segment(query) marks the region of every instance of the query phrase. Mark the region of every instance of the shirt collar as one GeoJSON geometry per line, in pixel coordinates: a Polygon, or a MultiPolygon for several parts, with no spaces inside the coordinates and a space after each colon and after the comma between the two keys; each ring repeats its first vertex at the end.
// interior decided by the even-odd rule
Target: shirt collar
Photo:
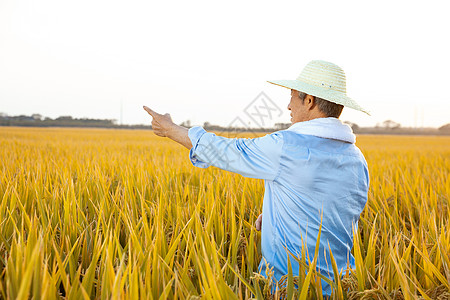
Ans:
{"type": "Polygon", "coordinates": [[[302,134],[311,135],[323,138],[338,140],[354,144],[356,141],[356,137],[353,132],[350,126],[341,122],[339,119],[332,117],[326,118],[318,118],[307,121],[294,123],[287,130],[302,134]]]}

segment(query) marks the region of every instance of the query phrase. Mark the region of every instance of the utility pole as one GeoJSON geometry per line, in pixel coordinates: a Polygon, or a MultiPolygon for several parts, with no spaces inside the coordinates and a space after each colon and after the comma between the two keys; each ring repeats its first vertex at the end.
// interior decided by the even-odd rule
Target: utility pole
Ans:
{"type": "Polygon", "coordinates": [[[120,125],[123,125],[123,98],[121,98],[120,107],[120,125]]]}

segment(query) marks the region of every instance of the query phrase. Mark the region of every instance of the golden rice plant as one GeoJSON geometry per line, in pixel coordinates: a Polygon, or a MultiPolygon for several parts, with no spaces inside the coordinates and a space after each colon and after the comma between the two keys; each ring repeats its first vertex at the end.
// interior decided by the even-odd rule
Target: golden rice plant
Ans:
{"type": "MultiPolygon", "coordinates": [[[[150,131],[131,130],[35,128],[0,127],[0,299],[110,299],[197,299],[270,299],[270,281],[259,274],[257,269],[260,259],[260,233],[252,226],[262,208],[264,182],[213,168],[201,169],[191,166],[186,149],[170,140],[157,137],[150,131]]],[[[357,145],[361,148],[369,164],[371,183],[368,202],[355,232],[353,253],[356,259],[356,270],[345,271],[331,279],[334,299],[450,299],[450,205],[450,137],[358,136],[357,145]]],[[[293,276],[292,269],[279,283],[276,298],[312,299],[321,297],[321,274],[315,271],[315,263],[300,259],[300,276],[293,276]]]]}

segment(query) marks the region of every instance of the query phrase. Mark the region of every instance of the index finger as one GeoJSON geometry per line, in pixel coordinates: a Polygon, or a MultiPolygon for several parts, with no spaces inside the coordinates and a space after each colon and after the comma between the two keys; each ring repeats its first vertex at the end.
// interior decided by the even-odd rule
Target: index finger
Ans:
{"type": "Polygon", "coordinates": [[[156,115],[160,115],[148,107],[147,106],[143,106],[144,110],[145,110],[153,117],[155,117],[156,115]]]}

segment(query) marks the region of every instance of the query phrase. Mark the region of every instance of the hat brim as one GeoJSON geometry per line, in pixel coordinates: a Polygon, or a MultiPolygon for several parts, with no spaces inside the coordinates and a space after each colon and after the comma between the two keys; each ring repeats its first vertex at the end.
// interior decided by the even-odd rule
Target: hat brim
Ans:
{"type": "Polygon", "coordinates": [[[271,81],[266,81],[272,84],[295,90],[300,91],[313,96],[321,98],[334,103],[340,104],[347,107],[363,112],[370,115],[370,112],[361,107],[361,106],[352,99],[345,94],[334,90],[318,87],[299,80],[275,80],[271,81]]]}

